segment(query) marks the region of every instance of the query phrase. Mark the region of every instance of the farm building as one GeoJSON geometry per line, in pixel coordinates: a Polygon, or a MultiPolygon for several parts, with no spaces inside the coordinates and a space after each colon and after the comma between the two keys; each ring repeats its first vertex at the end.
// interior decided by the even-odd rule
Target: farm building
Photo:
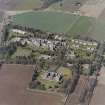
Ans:
{"type": "Polygon", "coordinates": [[[58,82],[63,80],[63,76],[61,74],[54,72],[46,72],[43,77],[43,79],[49,80],[53,80],[58,82]]]}

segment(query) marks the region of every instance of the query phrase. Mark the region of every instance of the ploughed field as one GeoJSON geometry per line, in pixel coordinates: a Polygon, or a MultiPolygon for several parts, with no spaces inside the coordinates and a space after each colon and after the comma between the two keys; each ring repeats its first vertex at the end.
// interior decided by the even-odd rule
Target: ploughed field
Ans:
{"type": "Polygon", "coordinates": [[[0,105],[63,105],[62,101],[63,97],[56,95],[52,94],[42,93],[31,91],[30,92],[27,88],[29,83],[30,82],[33,71],[32,70],[33,67],[29,65],[28,66],[22,65],[3,65],[1,69],[0,70],[0,85],[1,83],[0,88],[0,105]],[[46,100],[48,101],[45,101],[46,100]]]}
{"type": "Polygon", "coordinates": [[[2,9],[9,10],[25,10],[29,9],[40,8],[40,7],[42,3],[42,1],[40,0],[0,0],[0,9],[4,10],[2,9]]]}
{"type": "MultiPolygon", "coordinates": [[[[43,6],[43,2],[45,1],[41,0],[0,0],[0,9],[8,9],[6,10],[10,9],[21,10],[36,9],[41,8],[43,6]]],[[[49,0],[48,1],[52,3],[49,5],[48,6],[49,9],[63,10],[66,11],[74,11],[79,9],[86,1],[87,0],[77,0],[79,1],[75,0],[61,0],[61,3],[60,0],[56,1],[58,0],[49,0]],[[81,5],[78,5],[78,3],[81,3],[81,5]],[[77,1],[77,6],[76,4],[77,1]]]]}
{"type": "Polygon", "coordinates": [[[23,10],[34,9],[41,8],[42,4],[43,4],[41,0],[21,0],[21,2],[16,8],[16,10],[23,10]]]}
{"type": "Polygon", "coordinates": [[[61,33],[67,33],[71,35],[82,35],[86,34],[91,26],[91,24],[92,18],[76,15],[70,14],[69,12],[69,14],[61,12],[28,12],[30,13],[26,13],[15,15],[13,18],[13,23],[16,24],[24,26],[31,27],[35,29],[40,29],[44,31],[52,32],[61,33]]]}
{"type": "Polygon", "coordinates": [[[105,8],[104,10],[99,17],[95,19],[96,20],[92,22],[92,27],[90,31],[89,36],[91,36],[95,39],[99,41],[104,41],[105,39],[105,8]]]}
{"type": "Polygon", "coordinates": [[[20,0],[0,0],[0,10],[6,9],[5,10],[13,9],[18,5],[20,5],[18,4],[22,1],[20,0]]]}
{"type": "Polygon", "coordinates": [[[70,12],[74,12],[79,10],[88,0],[62,0],[62,2],[58,2],[53,4],[49,7],[49,9],[54,10],[66,11],[70,12]]]}

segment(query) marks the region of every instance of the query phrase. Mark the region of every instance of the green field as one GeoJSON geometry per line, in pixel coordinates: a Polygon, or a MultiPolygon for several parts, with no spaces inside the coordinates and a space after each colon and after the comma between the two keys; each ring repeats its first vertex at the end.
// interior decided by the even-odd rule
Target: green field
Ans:
{"type": "Polygon", "coordinates": [[[65,33],[69,33],[71,35],[78,35],[87,33],[89,28],[90,28],[91,24],[91,18],[86,17],[82,16],[81,16],[70,14],[65,13],[61,12],[57,13],[59,12],[30,12],[28,13],[20,14],[13,17],[14,24],[16,24],[24,26],[32,27],[36,29],[40,29],[44,31],[54,32],[58,33],[62,32],[65,33]]]}

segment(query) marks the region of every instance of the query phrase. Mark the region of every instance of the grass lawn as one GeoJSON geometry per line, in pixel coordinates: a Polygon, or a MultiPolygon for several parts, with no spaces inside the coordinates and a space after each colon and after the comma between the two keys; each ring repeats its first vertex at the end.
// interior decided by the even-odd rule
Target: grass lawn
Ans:
{"type": "Polygon", "coordinates": [[[90,28],[90,24],[91,26],[89,19],[91,18],[81,16],[73,15],[74,14],[69,14],[61,12],[60,13],[56,12],[31,12],[27,13],[21,14],[14,16],[13,20],[15,25],[16,24],[20,24],[19,25],[32,27],[36,29],[40,29],[44,31],[54,32],[59,33],[61,32],[71,34],[69,35],[84,34],[89,31],[87,30],[90,28]]]}
{"type": "Polygon", "coordinates": [[[42,75],[45,73],[42,72],[37,79],[39,81],[43,84],[44,84],[46,89],[50,89],[48,88],[51,87],[54,89],[54,86],[58,84],[59,83],[53,80],[46,80],[42,78],[42,75]]]}
{"type": "Polygon", "coordinates": [[[31,53],[32,52],[28,49],[24,49],[20,47],[18,47],[16,51],[12,56],[12,58],[15,58],[17,56],[29,56],[31,53]]]}
{"type": "Polygon", "coordinates": [[[72,71],[68,68],[64,67],[60,67],[57,71],[59,73],[65,76],[63,77],[66,79],[72,78],[72,71]]]}

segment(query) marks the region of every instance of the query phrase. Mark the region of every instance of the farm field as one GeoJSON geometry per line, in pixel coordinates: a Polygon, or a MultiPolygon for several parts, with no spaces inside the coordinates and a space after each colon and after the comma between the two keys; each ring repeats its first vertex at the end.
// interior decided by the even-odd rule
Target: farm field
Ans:
{"type": "Polygon", "coordinates": [[[40,8],[42,4],[42,1],[40,0],[22,0],[20,4],[18,6],[17,4],[16,10],[26,10],[31,9],[40,8]]]}
{"type": "Polygon", "coordinates": [[[18,5],[19,5],[20,2],[21,4],[21,0],[0,0],[0,9],[3,10],[12,10],[18,5]]]}
{"type": "Polygon", "coordinates": [[[100,16],[92,22],[92,27],[88,35],[93,38],[99,41],[104,41],[105,37],[105,9],[100,16]]]}
{"type": "Polygon", "coordinates": [[[6,10],[25,10],[37,8],[40,8],[42,1],[40,0],[0,0],[0,9],[3,10],[3,9],[6,10]]]}
{"type": "MultiPolygon", "coordinates": [[[[53,3],[47,8],[49,9],[53,10],[51,9],[57,10],[61,10],[73,12],[74,11],[79,10],[80,7],[85,4],[86,0],[77,0],[79,1],[75,0],[62,0],[62,2],[59,2],[53,3]],[[81,3],[81,5],[75,5],[76,1],[77,2],[81,3]]],[[[20,4],[16,6],[16,9],[19,10],[23,10],[34,9],[39,8],[43,5],[43,1],[39,0],[23,0],[19,3],[20,4]]]]}
{"type": "Polygon", "coordinates": [[[75,35],[79,34],[77,35],[81,34],[83,35],[88,32],[89,27],[90,29],[91,23],[92,18],[88,18],[88,17],[81,16],[70,14],[65,13],[61,12],[60,13],[56,12],[28,12],[30,13],[25,13],[17,15],[16,14],[13,18],[13,24],[16,24],[29,27],[32,27],[36,29],[40,29],[44,31],[54,32],[59,33],[67,33],[71,35],[75,35]]]}
{"type": "Polygon", "coordinates": [[[79,9],[80,13],[84,15],[84,16],[95,17],[95,18],[99,17],[101,13],[102,13],[105,8],[105,0],[87,0],[85,4],[79,9]]]}
{"type": "Polygon", "coordinates": [[[56,10],[67,11],[71,12],[78,11],[81,6],[84,5],[87,0],[62,0],[62,2],[56,3],[51,5],[49,8],[50,9],[56,10]],[[75,5],[76,2],[81,3],[81,5],[75,5]],[[61,7],[61,5],[62,5],[62,6],[61,7]]]}
{"type": "Polygon", "coordinates": [[[55,94],[52,95],[52,94],[43,93],[30,91],[27,89],[29,82],[30,82],[33,71],[33,66],[31,65],[26,65],[28,66],[22,65],[3,65],[1,70],[0,71],[0,85],[1,83],[0,88],[0,105],[63,105],[63,101],[62,103],[63,97],[55,94]],[[46,100],[48,101],[45,101],[46,100]]]}
{"type": "Polygon", "coordinates": [[[104,102],[105,104],[105,98],[104,100],[105,95],[105,91],[102,90],[105,90],[105,67],[102,67],[101,70],[100,75],[98,79],[98,84],[96,88],[95,89],[92,100],[91,101],[90,105],[103,105],[104,102]]]}

